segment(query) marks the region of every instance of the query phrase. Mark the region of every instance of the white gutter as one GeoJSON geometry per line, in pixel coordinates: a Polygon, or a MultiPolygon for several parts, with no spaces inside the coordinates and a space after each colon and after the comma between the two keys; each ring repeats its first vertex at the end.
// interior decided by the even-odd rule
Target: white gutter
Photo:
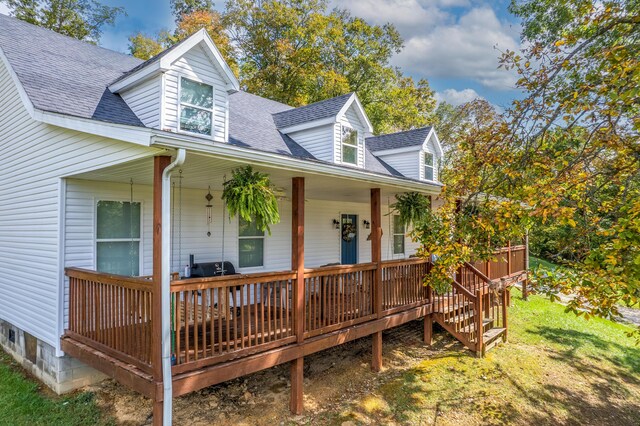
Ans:
{"type": "Polygon", "coordinates": [[[171,234],[170,226],[171,216],[170,204],[171,188],[170,181],[172,171],[184,163],[186,156],[186,151],[183,149],[178,149],[175,160],[164,169],[162,176],[162,236],[161,285],[161,301],[162,307],[161,311],[162,345],[163,397],[163,426],[170,426],[172,423],[172,392],[171,337],[170,308],[170,260],[171,234]]]}

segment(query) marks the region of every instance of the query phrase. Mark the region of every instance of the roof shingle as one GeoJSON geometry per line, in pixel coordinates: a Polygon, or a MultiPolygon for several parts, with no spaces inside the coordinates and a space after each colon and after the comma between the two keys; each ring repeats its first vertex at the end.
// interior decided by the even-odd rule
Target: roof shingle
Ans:
{"type": "Polygon", "coordinates": [[[405,131],[366,138],[366,142],[367,148],[374,152],[391,149],[395,149],[422,145],[425,141],[431,130],[431,127],[426,127],[422,128],[405,131]]]}
{"type": "Polygon", "coordinates": [[[273,114],[273,120],[277,128],[281,129],[337,115],[354,93],[350,93],[304,106],[273,114]]]}

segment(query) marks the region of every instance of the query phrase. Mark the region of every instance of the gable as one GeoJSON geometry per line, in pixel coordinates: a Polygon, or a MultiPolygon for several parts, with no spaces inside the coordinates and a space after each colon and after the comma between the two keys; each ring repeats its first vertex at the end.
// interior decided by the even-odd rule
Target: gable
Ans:
{"type": "Polygon", "coordinates": [[[164,87],[162,102],[162,111],[161,130],[181,133],[179,122],[180,106],[180,94],[181,84],[185,79],[213,86],[212,137],[214,141],[228,142],[228,94],[226,88],[226,82],[224,78],[201,46],[196,46],[170,64],[170,69],[159,78],[163,79],[160,85],[164,87]]]}

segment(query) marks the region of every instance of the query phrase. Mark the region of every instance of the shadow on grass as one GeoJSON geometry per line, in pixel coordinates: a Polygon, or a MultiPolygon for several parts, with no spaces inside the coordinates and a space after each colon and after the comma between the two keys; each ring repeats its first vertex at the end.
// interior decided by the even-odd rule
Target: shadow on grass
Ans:
{"type": "Polygon", "coordinates": [[[617,376],[630,379],[635,385],[640,384],[640,381],[634,376],[640,374],[640,348],[636,348],[625,346],[609,341],[603,339],[594,334],[569,329],[541,326],[527,330],[527,332],[542,336],[547,340],[557,344],[565,348],[554,351],[564,359],[574,361],[582,357],[578,353],[579,349],[591,346],[598,350],[599,357],[586,354],[582,355],[597,361],[604,359],[608,361],[617,367],[617,376]]]}

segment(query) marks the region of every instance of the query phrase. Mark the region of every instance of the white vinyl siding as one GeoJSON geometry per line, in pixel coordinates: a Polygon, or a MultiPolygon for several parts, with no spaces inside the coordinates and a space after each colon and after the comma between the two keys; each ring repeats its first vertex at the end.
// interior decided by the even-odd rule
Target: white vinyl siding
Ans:
{"type": "Polygon", "coordinates": [[[61,176],[112,165],[152,154],[155,150],[137,145],[81,133],[41,123],[31,119],[4,64],[0,61],[0,103],[2,110],[0,117],[0,156],[3,160],[3,167],[0,171],[0,257],[0,317],[59,349],[59,337],[62,330],[60,304],[62,300],[63,285],[59,251],[60,237],[60,218],[64,212],[60,210],[61,176]]]}
{"type": "Polygon", "coordinates": [[[330,124],[310,129],[288,134],[294,141],[304,148],[311,154],[318,159],[323,161],[332,162],[334,161],[334,150],[333,146],[334,136],[334,126],[330,124]]]}
{"type": "Polygon", "coordinates": [[[355,110],[355,103],[353,103],[347,110],[345,114],[341,117],[339,122],[334,125],[334,161],[337,163],[342,163],[342,125],[353,129],[358,132],[358,154],[356,167],[365,168],[365,135],[366,129],[355,110]]]}
{"type": "Polygon", "coordinates": [[[212,136],[214,140],[226,142],[226,124],[228,120],[227,97],[226,85],[221,75],[212,62],[201,47],[196,46],[172,64],[171,69],[165,73],[164,113],[163,130],[179,132],[179,85],[180,77],[184,77],[213,86],[214,93],[213,124],[212,136]]]}
{"type": "Polygon", "coordinates": [[[152,128],[160,129],[161,99],[161,77],[155,77],[125,92],[121,93],[121,96],[127,104],[145,126],[152,128]]]}
{"type": "Polygon", "coordinates": [[[419,158],[421,154],[420,148],[416,146],[416,150],[381,155],[375,154],[381,159],[403,175],[413,179],[421,179],[421,174],[420,169],[421,159],[419,158]]]}

